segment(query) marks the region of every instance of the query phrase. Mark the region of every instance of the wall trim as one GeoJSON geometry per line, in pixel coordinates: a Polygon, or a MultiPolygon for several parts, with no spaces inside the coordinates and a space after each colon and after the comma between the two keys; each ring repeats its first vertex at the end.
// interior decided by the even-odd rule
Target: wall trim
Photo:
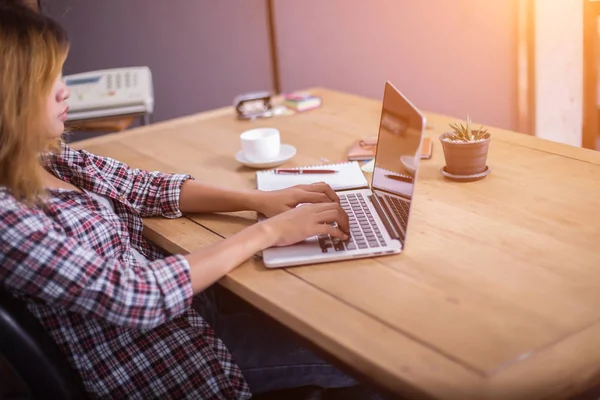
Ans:
{"type": "Polygon", "coordinates": [[[598,58],[600,55],[598,51],[599,39],[598,18],[600,15],[600,1],[583,0],[584,4],[584,30],[583,39],[584,43],[583,58],[583,79],[584,83],[583,92],[583,119],[582,146],[591,149],[596,149],[597,143],[599,139],[598,102],[598,58]]]}
{"type": "Polygon", "coordinates": [[[266,0],[267,23],[268,27],[269,49],[270,51],[272,75],[273,90],[275,94],[279,94],[281,90],[280,76],[276,33],[274,17],[274,0],[266,0]]]}
{"type": "Polygon", "coordinates": [[[534,0],[518,0],[517,7],[517,18],[518,20],[517,29],[517,131],[531,135],[535,134],[535,41],[535,29],[534,0]]]}

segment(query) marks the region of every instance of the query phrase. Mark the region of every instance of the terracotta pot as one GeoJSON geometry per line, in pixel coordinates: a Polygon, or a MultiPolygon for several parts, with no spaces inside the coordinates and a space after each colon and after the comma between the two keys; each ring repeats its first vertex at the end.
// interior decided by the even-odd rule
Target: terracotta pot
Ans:
{"type": "Polygon", "coordinates": [[[446,163],[445,169],[448,173],[461,176],[478,174],[483,172],[486,168],[487,157],[491,135],[488,134],[486,139],[478,142],[451,142],[443,139],[450,133],[443,133],[440,138],[446,163]]]}

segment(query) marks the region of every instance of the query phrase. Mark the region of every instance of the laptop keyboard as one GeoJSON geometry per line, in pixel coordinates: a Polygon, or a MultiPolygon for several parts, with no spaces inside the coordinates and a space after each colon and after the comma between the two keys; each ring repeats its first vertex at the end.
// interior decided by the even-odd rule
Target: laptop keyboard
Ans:
{"type": "Polygon", "coordinates": [[[323,252],[334,251],[340,251],[381,247],[385,245],[385,240],[368,208],[365,197],[361,194],[351,193],[353,194],[339,194],[340,202],[341,206],[347,214],[349,218],[350,228],[350,237],[346,242],[336,238],[332,238],[328,235],[318,235],[319,243],[323,252]]]}
{"type": "Polygon", "coordinates": [[[391,211],[390,215],[394,215],[398,220],[402,229],[399,230],[404,232],[407,225],[409,212],[409,203],[398,198],[393,196],[385,195],[381,197],[383,197],[386,201],[387,205],[390,207],[391,211]]]}

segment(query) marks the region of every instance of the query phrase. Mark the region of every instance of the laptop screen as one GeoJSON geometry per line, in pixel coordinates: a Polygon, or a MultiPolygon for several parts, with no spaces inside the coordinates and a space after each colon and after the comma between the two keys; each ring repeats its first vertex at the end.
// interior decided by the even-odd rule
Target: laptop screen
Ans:
{"type": "Polygon", "coordinates": [[[391,236],[400,240],[404,248],[412,198],[414,189],[414,182],[420,159],[420,150],[425,124],[425,117],[395,88],[388,81],[385,87],[373,176],[371,185],[373,193],[374,204],[391,236]]]}
{"type": "Polygon", "coordinates": [[[425,118],[399,91],[388,82],[385,87],[374,168],[372,182],[372,188],[395,194],[410,200],[413,194],[414,178],[419,163],[421,142],[424,130],[425,118]]]}

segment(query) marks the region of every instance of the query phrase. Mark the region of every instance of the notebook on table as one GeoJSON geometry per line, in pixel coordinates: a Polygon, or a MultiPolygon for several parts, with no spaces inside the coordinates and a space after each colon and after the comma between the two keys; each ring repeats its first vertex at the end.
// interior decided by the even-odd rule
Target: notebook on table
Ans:
{"type": "Polygon", "coordinates": [[[257,171],[256,175],[257,187],[260,190],[269,191],[282,189],[301,184],[309,184],[317,182],[324,182],[330,185],[334,191],[354,189],[369,188],[368,183],[358,163],[354,161],[331,164],[325,164],[303,167],[299,167],[305,170],[310,169],[327,169],[336,170],[339,172],[326,174],[276,174],[274,170],[269,170],[257,171]]]}
{"type": "MultiPolygon", "coordinates": [[[[388,81],[385,86],[374,164],[370,185],[366,181],[357,161],[328,166],[332,168],[340,168],[339,173],[318,175],[314,174],[281,175],[270,172],[257,172],[257,185],[259,189],[268,190],[280,189],[302,183],[325,181],[331,185],[340,199],[340,203],[349,218],[350,236],[348,240],[344,241],[325,235],[316,235],[294,245],[268,248],[262,251],[263,262],[267,268],[274,268],[394,254],[402,252],[406,244],[406,237],[414,187],[421,157],[417,156],[421,150],[425,127],[425,118],[423,114],[388,81]],[[408,158],[410,158],[410,169],[414,169],[412,176],[406,175],[408,158]],[[365,189],[356,188],[365,185],[365,189]]],[[[323,169],[324,165],[313,167],[323,169]]]]}

